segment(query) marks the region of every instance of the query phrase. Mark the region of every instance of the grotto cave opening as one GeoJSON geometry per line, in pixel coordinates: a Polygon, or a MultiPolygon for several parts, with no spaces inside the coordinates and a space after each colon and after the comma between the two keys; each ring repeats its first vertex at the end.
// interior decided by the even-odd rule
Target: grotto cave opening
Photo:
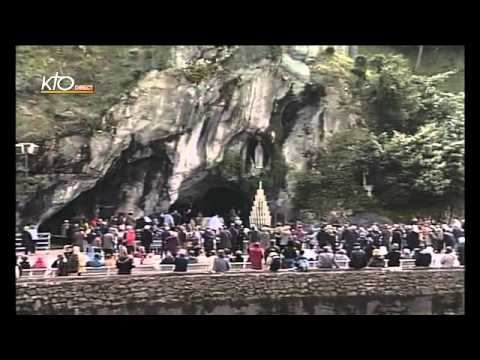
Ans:
{"type": "Polygon", "coordinates": [[[212,187],[201,193],[188,199],[180,199],[170,207],[170,210],[176,209],[181,212],[190,207],[196,216],[199,212],[205,217],[210,217],[216,214],[225,219],[225,224],[228,225],[229,213],[232,208],[236,210],[244,224],[248,225],[248,220],[250,203],[248,195],[241,190],[236,188],[220,185],[212,187]]]}

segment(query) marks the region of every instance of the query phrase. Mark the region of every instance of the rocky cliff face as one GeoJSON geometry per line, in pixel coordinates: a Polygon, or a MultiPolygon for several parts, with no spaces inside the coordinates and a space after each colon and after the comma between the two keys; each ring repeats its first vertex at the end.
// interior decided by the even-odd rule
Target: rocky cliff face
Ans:
{"type": "MultiPolygon", "coordinates": [[[[218,176],[217,169],[227,150],[238,153],[245,178],[251,173],[253,151],[259,143],[263,150],[265,171],[274,171],[273,158],[281,159],[292,171],[305,166],[311,148],[321,146],[331,133],[339,129],[357,125],[360,118],[356,101],[349,93],[350,81],[331,74],[327,68],[315,66],[326,56],[324,46],[245,46],[241,47],[189,46],[178,46],[171,49],[168,69],[150,71],[141,78],[134,90],[124,97],[102,117],[102,130],[94,132],[92,136],[74,135],[41,142],[41,151],[30,163],[31,176],[25,180],[20,170],[17,177],[17,221],[41,224],[74,209],[78,213],[91,214],[99,203],[116,211],[134,210],[135,215],[140,216],[165,209],[175,202],[189,201],[216,186],[236,188],[235,182],[218,176]]],[[[289,208],[289,197],[293,179],[289,170],[285,187],[271,196],[284,196],[283,208],[289,208]]],[[[349,47],[336,47],[336,53],[346,57],[349,47]]]]}

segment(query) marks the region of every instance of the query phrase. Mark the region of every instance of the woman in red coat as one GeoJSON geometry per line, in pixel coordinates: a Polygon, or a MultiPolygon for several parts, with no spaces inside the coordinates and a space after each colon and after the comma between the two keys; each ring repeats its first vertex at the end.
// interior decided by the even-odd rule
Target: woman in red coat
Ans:
{"type": "Polygon", "coordinates": [[[129,255],[132,254],[133,254],[135,248],[136,242],[136,235],[135,231],[132,226],[128,226],[127,229],[128,229],[126,233],[125,232],[126,244],[127,250],[129,255]]]}
{"type": "Polygon", "coordinates": [[[252,265],[252,269],[261,270],[262,270],[263,250],[258,242],[256,242],[252,244],[252,246],[248,249],[249,257],[249,261],[252,265]]]}

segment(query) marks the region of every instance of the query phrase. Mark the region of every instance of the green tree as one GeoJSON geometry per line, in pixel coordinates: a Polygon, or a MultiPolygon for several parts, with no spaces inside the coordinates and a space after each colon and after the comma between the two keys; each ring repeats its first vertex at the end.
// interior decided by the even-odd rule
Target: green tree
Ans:
{"type": "Polygon", "coordinates": [[[464,191],[464,134],[463,121],[459,119],[451,119],[441,123],[430,123],[422,126],[416,134],[412,135],[395,132],[392,138],[385,145],[381,165],[382,180],[377,184],[380,197],[385,205],[401,208],[408,207],[412,208],[430,206],[443,207],[450,206],[463,199],[464,191]]]}
{"type": "Polygon", "coordinates": [[[367,79],[363,89],[365,109],[368,116],[368,126],[378,134],[385,132],[392,136],[394,130],[404,133],[413,134],[423,125],[439,116],[438,111],[444,110],[451,104],[457,102],[464,95],[460,94],[458,98],[453,94],[445,93],[439,90],[439,85],[456,72],[452,71],[431,76],[414,75],[407,60],[403,57],[398,55],[389,56],[376,56],[369,60],[369,64],[373,71],[367,79]]]}
{"type": "Polygon", "coordinates": [[[334,209],[343,208],[359,208],[373,205],[374,200],[367,197],[362,185],[362,173],[374,171],[382,150],[374,134],[365,129],[350,129],[334,134],[330,139],[325,150],[319,153],[310,170],[300,172],[296,174],[295,197],[294,201],[299,209],[312,209],[324,214],[334,209]]]}

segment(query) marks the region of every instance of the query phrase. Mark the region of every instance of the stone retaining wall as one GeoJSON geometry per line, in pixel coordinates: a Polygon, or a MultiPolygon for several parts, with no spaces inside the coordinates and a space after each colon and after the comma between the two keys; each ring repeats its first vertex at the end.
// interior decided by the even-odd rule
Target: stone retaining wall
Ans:
{"type": "Polygon", "coordinates": [[[98,278],[61,278],[17,281],[16,314],[464,314],[464,269],[435,269],[392,271],[385,269],[357,271],[313,271],[306,273],[289,272],[279,273],[256,272],[217,274],[166,274],[123,276],[114,276],[98,278]]]}

